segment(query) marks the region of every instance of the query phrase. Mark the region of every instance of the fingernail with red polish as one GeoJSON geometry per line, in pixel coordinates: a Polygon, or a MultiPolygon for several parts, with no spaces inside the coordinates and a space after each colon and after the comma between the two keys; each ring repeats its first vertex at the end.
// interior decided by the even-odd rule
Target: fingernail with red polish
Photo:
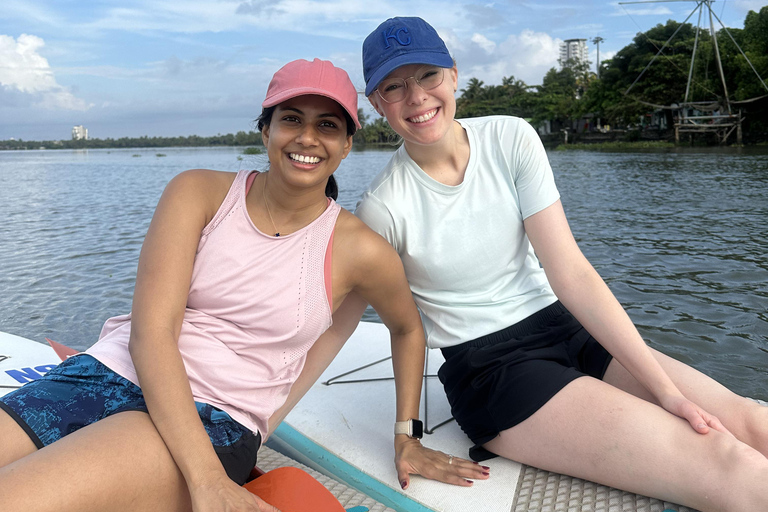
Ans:
{"type": "Polygon", "coordinates": [[[466,480],[466,482],[470,483],[468,484],[473,484],[474,482],[470,480],[466,480]]]}
{"type": "Polygon", "coordinates": [[[485,476],[489,476],[489,472],[483,472],[481,473],[485,476]]]}
{"type": "Polygon", "coordinates": [[[407,486],[407,482],[405,481],[401,481],[401,487],[404,491],[405,490],[407,486]]]}
{"type": "Polygon", "coordinates": [[[486,466],[481,466],[482,468],[488,471],[489,469],[490,471],[490,467],[486,466]]]}

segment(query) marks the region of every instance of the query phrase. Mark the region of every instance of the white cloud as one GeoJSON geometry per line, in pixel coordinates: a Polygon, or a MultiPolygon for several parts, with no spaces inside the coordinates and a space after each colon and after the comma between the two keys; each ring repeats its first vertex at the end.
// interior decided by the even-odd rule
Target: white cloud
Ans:
{"type": "Polygon", "coordinates": [[[473,77],[482,81],[487,85],[500,84],[502,78],[512,76],[531,85],[540,84],[543,76],[549,69],[558,65],[560,39],[554,38],[548,34],[527,29],[517,34],[512,34],[500,43],[495,43],[483,34],[475,34],[468,40],[463,40],[453,32],[440,32],[451,52],[457,60],[461,83],[473,77]]]}
{"type": "Polygon", "coordinates": [[[474,43],[480,47],[488,53],[492,53],[496,46],[496,44],[481,34],[474,34],[471,39],[473,43],[474,43]]]}
{"type": "MultiPolygon", "coordinates": [[[[758,12],[767,5],[764,0],[735,0],[736,9],[746,11],[752,10],[753,11],[758,12]]],[[[720,14],[718,11],[718,15],[720,14]]]]}
{"type": "Polygon", "coordinates": [[[647,16],[651,15],[658,16],[663,15],[665,16],[674,14],[669,8],[665,7],[654,7],[652,8],[623,8],[623,10],[618,10],[610,15],[613,16],[623,16],[627,15],[642,16],[647,16]]]}
{"type": "Polygon", "coordinates": [[[42,39],[33,35],[23,34],[15,40],[10,36],[0,34],[0,85],[6,89],[18,91],[33,96],[37,105],[46,109],[86,110],[90,107],[86,102],[76,97],[56,82],[53,71],[45,58],[37,52],[46,44],[42,39]]]}
{"type": "Polygon", "coordinates": [[[79,28],[87,33],[99,33],[111,31],[184,33],[190,34],[239,30],[255,27],[260,29],[279,30],[310,34],[318,34],[343,38],[354,37],[349,31],[339,31],[337,26],[330,27],[328,23],[344,23],[356,20],[362,15],[369,16],[374,6],[354,0],[189,0],[182,2],[171,0],[138,0],[122,6],[110,8],[101,16],[89,22],[80,24],[79,28]]]}

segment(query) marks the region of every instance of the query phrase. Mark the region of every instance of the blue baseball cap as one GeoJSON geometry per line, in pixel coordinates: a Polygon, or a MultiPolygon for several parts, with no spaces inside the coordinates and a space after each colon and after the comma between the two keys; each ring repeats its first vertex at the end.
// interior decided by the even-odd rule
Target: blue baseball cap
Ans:
{"type": "Polygon", "coordinates": [[[363,68],[366,84],[365,95],[369,96],[377,88],[381,81],[395,69],[404,65],[413,64],[424,64],[447,68],[452,68],[453,60],[449,53],[445,44],[433,27],[419,17],[395,17],[387,20],[378,26],[365,40],[363,46],[363,68]]]}

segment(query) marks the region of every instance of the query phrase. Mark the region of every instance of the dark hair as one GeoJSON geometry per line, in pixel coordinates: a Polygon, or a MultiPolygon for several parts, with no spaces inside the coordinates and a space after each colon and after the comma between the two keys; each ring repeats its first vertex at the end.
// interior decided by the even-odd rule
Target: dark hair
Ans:
{"type": "MultiPolygon", "coordinates": [[[[273,114],[277,106],[265,107],[255,121],[259,132],[263,132],[263,128],[270,125],[273,114]]],[[[338,198],[338,186],[335,177],[331,174],[327,182],[325,190],[325,195],[335,200],[338,198]]],[[[347,111],[342,108],[347,128],[347,136],[353,136],[356,132],[356,125],[347,111]]]]}

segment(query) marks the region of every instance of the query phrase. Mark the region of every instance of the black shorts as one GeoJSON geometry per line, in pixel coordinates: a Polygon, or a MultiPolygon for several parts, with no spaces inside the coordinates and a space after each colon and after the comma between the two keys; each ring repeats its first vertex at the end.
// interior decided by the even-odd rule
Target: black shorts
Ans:
{"type": "MultiPolygon", "coordinates": [[[[83,427],[117,413],[129,411],[147,412],[147,407],[141,389],[88,354],[81,354],[68,359],[39,379],[31,381],[20,388],[0,398],[0,409],[8,413],[24,430],[38,448],[42,448],[83,427]]],[[[238,423],[225,412],[208,404],[195,402],[199,417],[228,476],[241,486],[245,483],[256,462],[257,453],[261,443],[261,437],[238,423]]]]}
{"type": "Polygon", "coordinates": [[[441,349],[446,360],[437,373],[444,387],[454,417],[462,429],[477,446],[469,452],[472,458],[488,458],[489,454],[478,447],[532,415],[565,386],[576,378],[587,376],[602,379],[612,357],[558,301],[508,328],[459,345],[441,349]]]}

